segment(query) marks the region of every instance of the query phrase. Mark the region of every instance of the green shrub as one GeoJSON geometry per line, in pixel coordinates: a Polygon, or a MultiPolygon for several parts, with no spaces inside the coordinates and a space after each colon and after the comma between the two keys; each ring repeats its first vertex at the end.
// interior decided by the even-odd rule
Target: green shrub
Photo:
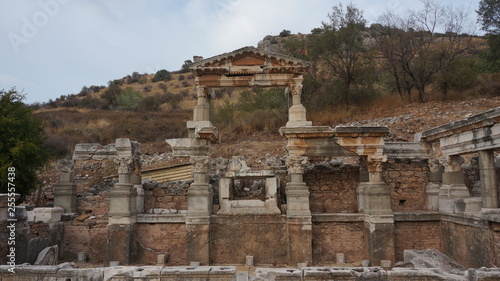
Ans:
{"type": "Polygon", "coordinates": [[[152,82],[166,81],[170,81],[172,78],[172,76],[170,72],[164,69],[157,71],[155,75],[152,80],[152,82]]]}
{"type": "Polygon", "coordinates": [[[130,87],[127,87],[124,91],[117,99],[117,108],[127,110],[135,110],[138,106],[138,105],[142,98],[142,96],[140,92],[130,87]]]}

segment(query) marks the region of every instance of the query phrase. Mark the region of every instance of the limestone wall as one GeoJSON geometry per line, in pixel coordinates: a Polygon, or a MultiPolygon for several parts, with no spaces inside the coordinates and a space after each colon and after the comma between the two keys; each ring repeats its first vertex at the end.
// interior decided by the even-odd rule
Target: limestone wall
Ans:
{"type": "Polygon", "coordinates": [[[313,263],[319,265],[330,265],[336,263],[336,253],[344,253],[345,261],[349,263],[361,263],[362,260],[366,260],[367,256],[364,229],[364,224],[361,220],[360,222],[329,222],[313,223],[313,263]]]}
{"type": "Polygon", "coordinates": [[[139,243],[142,248],[139,255],[139,264],[156,264],[157,260],[157,254],[167,254],[167,265],[185,265],[187,260],[186,253],[186,229],[184,223],[173,223],[151,224],[146,224],[142,223],[137,225],[137,238],[139,243]]]}
{"type": "Polygon", "coordinates": [[[429,178],[429,169],[426,161],[401,161],[392,159],[385,163],[384,164],[384,171],[383,175],[384,181],[388,184],[391,189],[391,204],[393,212],[412,211],[421,211],[427,209],[427,196],[425,192],[425,188],[429,178]]]}
{"type": "Polygon", "coordinates": [[[306,182],[310,191],[310,208],[312,213],[356,213],[358,208],[356,189],[359,175],[359,167],[350,165],[334,166],[322,164],[324,165],[315,165],[314,168],[306,169],[304,176],[304,182],[306,182]]]}
{"type": "Polygon", "coordinates": [[[396,222],[394,228],[394,233],[395,251],[396,261],[403,261],[403,253],[405,249],[435,249],[442,252],[441,235],[441,228],[440,221],[406,221],[404,222],[396,222]]]}

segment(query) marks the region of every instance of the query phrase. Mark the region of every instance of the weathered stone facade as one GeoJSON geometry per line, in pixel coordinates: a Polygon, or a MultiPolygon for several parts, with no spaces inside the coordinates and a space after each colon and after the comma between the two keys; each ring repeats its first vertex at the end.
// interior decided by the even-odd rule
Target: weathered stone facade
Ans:
{"type": "MultiPolygon", "coordinates": [[[[118,180],[114,180],[109,188],[75,191],[74,163],[61,163],[61,181],[54,191],[54,201],[61,206],[39,210],[45,223],[28,222],[23,215],[19,223],[20,238],[51,238],[50,225],[55,222],[63,228],[64,235],[51,241],[60,246],[61,258],[72,261],[78,253],[85,252],[89,261],[96,263],[194,265],[188,268],[151,268],[152,273],[173,278],[214,275],[215,280],[234,280],[235,269],[209,266],[216,264],[251,264],[259,266],[305,267],[300,270],[278,271],[255,271],[258,276],[279,276],[287,280],[314,280],[334,276],[370,276],[371,280],[445,280],[448,273],[404,269],[388,271],[377,268],[306,268],[314,265],[328,266],[341,264],[382,266],[387,269],[407,258],[406,250],[431,248],[439,250],[467,267],[499,266],[500,259],[500,216],[497,173],[499,169],[494,162],[494,151],[500,147],[500,108],[417,134],[414,143],[389,143],[384,140],[390,132],[384,127],[340,127],[314,126],[308,121],[300,99],[303,77],[309,64],[300,60],[247,47],[230,53],[195,62],[192,67],[195,77],[198,102],[193,111],[193,120],[187,121],[188,139],[167,140],[173,147],[173,155],[189,157],[192,168],[192,180],[160,184],[142,181],[139,144],[127,139],[119,139],[111,145],[78,144],[73,161],[114,161],[118,180]],[[292,102],[289,112],[289,123],[278,132],[286,139],[287,156],[262,170],[252,170],[241,157],[218,161],[225,164],[225,168],[218,167],[209,155],[210,143],[219,141],[219,133],[210,120],[211,87],[286,87],[292,102]],[[342,157],[354,157],[353,163],[342,163],[342,157]],[[464,162],[472,154],[477,157],[477,162],[464,162]]],[[[488,274],[481,271],[467,271],[469,280],[479,280],[488,274]]]]}

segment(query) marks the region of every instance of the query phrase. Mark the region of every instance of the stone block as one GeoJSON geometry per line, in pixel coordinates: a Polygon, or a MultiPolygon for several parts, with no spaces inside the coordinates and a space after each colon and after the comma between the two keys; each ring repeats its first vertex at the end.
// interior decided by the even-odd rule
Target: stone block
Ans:
{"type": "Polygon", "coordinates": [[[37,222],[41,222],[48,223],[57,222],[61,221],[61,217],[64,211],[64,209],[56,206],[57,207],[48,208],[50,207],[42,208],[34,208],[34,221],[37,222]]]}
{"type": "Polygon", "coordinates": [[[481,212],[482,204],[482,198],[480,197],[471,197],[467,198],[463,198],[457,199],[455,201],[455,211],[456,213],[469,214],[473,214],[481,212]]]}
{"type": "Polygon", "coordinates": [[[251,277],[251,280],[259,281],[270,280],[297,281],[301,280],[302,271],[295,269],[289,268],[291,269],[281,268],[257,268],[255,271],[254,276],[251,277]]]}
{"type": "Polygon", "coordinates": [[[252,256],[246,256],[246,266],[254,266],[254,257],[252,256]]]}
{"type": "Polygon", "coordinates": [[[381,260],[380,264],[382,268],[391,268],[392,264],[393,263],[389,260],[381,260]]]}
{"type": "Polygon", "coordinates": [[[336,260],[337,264],[344,264],[345,262],[345,258],[344,253],[336,253],[336,260]]]}
{"type": "Polygon", "coordinates": [[[157,257],[157,265],[162,266],[164,266],[167,262],[168,255],[166,254],[158,254],[157,257]]]}

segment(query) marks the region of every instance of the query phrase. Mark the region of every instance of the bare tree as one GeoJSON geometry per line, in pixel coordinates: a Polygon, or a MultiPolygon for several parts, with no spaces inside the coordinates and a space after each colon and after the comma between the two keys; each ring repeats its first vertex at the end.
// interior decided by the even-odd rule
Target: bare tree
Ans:
{"type": "Polygon", "coordinates": [[[438,73],[448,71],[453,62],[471,48],[472,42],[471,36],[463,36],[467,26],[467,12],[463,9],[455,9],[450,6],[444,7],[432,1],[423,1],[424,8],[417,11],[410,11],[406,17],[397,16],[389,12],[384,13],[380,18],[384,25],[390,32],[381,35],[378,40],[382,56],[389,62],[385,63],[390,67],[396,80],[403,83],[408,77],[411,82],[408,86],[413,85],[418,92],[418,101],[423,102],[427,101],[426,88],[433,80],[438,73]],[[443,31],[445,34],[437,34],[438,30],[443,31]]]}

